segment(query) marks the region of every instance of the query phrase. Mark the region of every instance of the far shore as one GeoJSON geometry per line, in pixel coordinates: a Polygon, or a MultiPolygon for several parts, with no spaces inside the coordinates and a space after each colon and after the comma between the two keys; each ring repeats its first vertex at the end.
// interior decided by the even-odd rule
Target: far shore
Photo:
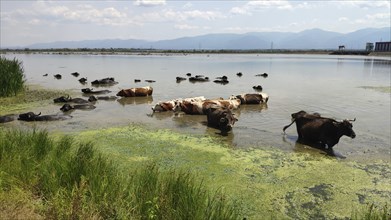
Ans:
{"type": "MultiPolygon", "coordinates": [[[[324,49],[310,49],[306,50],[284,49],[245,49],[241,50],[225,49],[218,50],[200,49],[173,50],[147,49],[119,48],[96,48],[92,49],[88,48],[82,48],[72,49],[68,48],[56,49],[32,49],[27,48],[23,49],[0,49],[0,54],[45,54],[68,55],[79,55],[77,54],[86,55],[84,54],[91,55],[168,55],[173,54],[177,55],[200,54],[303,54],[326,55],[332,54],[338,50],[324,49]]],[[[370,56],[380,56],[387,57],[391,56],[391,52],[372,52],[367,55],[370,56]]],[[[349,54],[349,50],[346,50],[346,55],[353,55],[349,54]]],[[[353,51],[365,51],[363,50],[350,50],[353,51]]]]}

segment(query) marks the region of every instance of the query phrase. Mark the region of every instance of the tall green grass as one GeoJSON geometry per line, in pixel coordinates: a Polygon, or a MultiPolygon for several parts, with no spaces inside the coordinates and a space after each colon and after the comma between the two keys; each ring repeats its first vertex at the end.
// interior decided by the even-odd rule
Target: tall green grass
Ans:
{"type": "Polygon", "coordinates": [[[24,71],[23,67],[22,62],[18,60],[15,57],[13,60],[9,60],[4,57],[0,57],[0,97],[5,97],[13,95],[17,95],[16,94],[24,89],[25,78],[24,77],[24,71]]]}
{"type": "MultiPolygon", "coordinates": [[[[68,136],[64,136],[57,140],[51,139],[46,131],[25,131],[0,129],[0,205],[5,211],[10,202],[6,203],[1,198],[8,196],[10,201],[19,196],[14,194],[19,189],[32,195],[32,201],[38,201],[43,205],[37,207],[35,212],[44,218],[51,219],[204,219],[238,219],[238,208],[220,191],[211,193],[197,177],[185,171],[175,171],[163,172],[153,163],[149,163],[142,169],[134,173],[127,173],[116,168],[116,164],[101,154],[89,143],[79,143],[68,136]]],[[[9,211],[15,212],[15,207],[9,207],[9,211]]],[[[20,213],[14,216],[27,216],[20,213]]],[[[26,207],[35,206],[33,202],[26,207]]]]}
{"type": "Polygon", "coordinates": [[[352,215],[351,219],[354,220],[390,220],[391,218],[391,212],[390,208],[387,204],[382,207],[376,206],[373,202],[372,204],[368,204],[367,209],[359,210],[354,212],[352,215]]]}

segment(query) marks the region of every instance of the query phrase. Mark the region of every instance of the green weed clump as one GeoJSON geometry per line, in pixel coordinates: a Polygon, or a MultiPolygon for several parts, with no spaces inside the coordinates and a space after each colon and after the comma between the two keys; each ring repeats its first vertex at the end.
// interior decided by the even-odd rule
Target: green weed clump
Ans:
{"type": "Polygon", "coordinates": [[[13,95],[15,95],[19,92],[24,90],[24,85],[25,81],[24,72],[23,66],[21,61],[20,61],[15,58],[13,60],[9,60],[4,57],[0,57],[0,86],[1,84],[0,91],[0,97],[5,97],[13,95]]]}
{"type": "Polygon", "coordinates": [[[56,140],[50,137],[46,131],[25,131],[0,129],[0,215],[12,218],[76,219],[238,219],[238,208],[221,192],[210,193],[200,181],[190,173],[177,171],[161,172],[157,166],[151,163],[134,173],[126,173],[126,171],[120,171],[114,163],[96,150],[91,143],[79,143],[69,136],[64,136],[56,140]]]}
{"type": "Polygon", "coordinates": [[[351,219],[354,220],[387,220],[391,219],[391,210],[389,206],[387,204],[382,207],[376,206],[373,202],[372,204],[368,204],[367,209],[364,209],[357,211],[354,212],[351,219]]]}

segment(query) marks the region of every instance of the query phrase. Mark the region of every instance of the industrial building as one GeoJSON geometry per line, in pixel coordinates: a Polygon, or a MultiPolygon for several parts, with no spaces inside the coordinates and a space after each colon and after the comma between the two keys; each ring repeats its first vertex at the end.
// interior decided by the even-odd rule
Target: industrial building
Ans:
{"type": "Polygon", "coordinates": [[[375,52],[391,52],[391,41],[387,42],[376,42],[375,45],[375,52]]]}

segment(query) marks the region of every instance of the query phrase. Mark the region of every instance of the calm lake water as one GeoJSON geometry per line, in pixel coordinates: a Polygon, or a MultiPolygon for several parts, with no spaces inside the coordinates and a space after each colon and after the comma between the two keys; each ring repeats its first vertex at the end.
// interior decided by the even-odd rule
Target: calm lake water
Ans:
{"type": "MultiPolygon", "coordinates": [[[[357,118],[353,125],[357,136],[354,140],[344,136],[333,149],[349,159],[390,159],[390,94],[365,87],[390,86],[391,58],[355,56],[307,55],[210,54],[192,55],[86,55],[20,54],[5,54],[7,58],[16,58],[23,61],[27,83],[37,84],[47,88],[73,90],[77,95],[73,97],[83,97],[80,89],[91,86],[90,81],[107,77],[114,77],[119,84],[109,87],[103,87],[94,89],[108,89],[113,92],[107,95],[114,95],[121,89],[150,85],[154,89],[152,97],[123,98],[115,101],[99,101],[93,111],[83,111],[77,110],[71,113],[73,118],[67,121],[34,123],[15,121],[0,126],[39,127],[54,131],[73,132],[81,130],[124,125],[131,123],[142,123],[157,129],[165,128],[184,133],[215,136],[234,148],[276,148],[289,151],[321,153],[321,151],[296,143],[297,135],[294,125],[289,128],[285,136],[281,129],[291,121],[290,114],[302,110],[309,112],[317,112],[327,117],[332,117],[339,120],[357,118]],[[203,96],[207,98],[228,97],[232,95],[256,92],[251,88],[255,85],[261,85],[270,98],[267,105],[243,106],[234,112],[239,119],[229,136],[221,136],[216,129],[208,128],[205,124],[207,116],[177,115],[170,112],[152,114],[151,107],[156,102],[188,97],[203,96]],[[185,77],[187,72],[208,76],[212,81],[201,83],[192,83],[188,81],[176,82],[175,77],[180,76],[185,77]],[[228,76],[229,84],[224,85],[213,83],[214,77],[228,76]],[[77,80],[82,77],[87,77],[89,83],[83,86],[77,80]],[[270,75],[266,78],[254,76],[265,72],[270,75]],[[52,76],[58,73],[63,75],[59,81],[52,76]],[[71,72],[80,72],[80,77],[71,76],[71,72]],[[243,77],[237,77],[236,72],[243,72],[243,77]],[[133,79],[142,79],[141,83],[135,83],[133,79]],[[154,83],[146,83],[147,79],[157,81],[154,83]],[[48,77],[42,76],[48,72],[48,77]]],[[[58,113],[61,105],[52,104],[48,107],[34,109],[30,111],[52,114],[58,113]]]]}

